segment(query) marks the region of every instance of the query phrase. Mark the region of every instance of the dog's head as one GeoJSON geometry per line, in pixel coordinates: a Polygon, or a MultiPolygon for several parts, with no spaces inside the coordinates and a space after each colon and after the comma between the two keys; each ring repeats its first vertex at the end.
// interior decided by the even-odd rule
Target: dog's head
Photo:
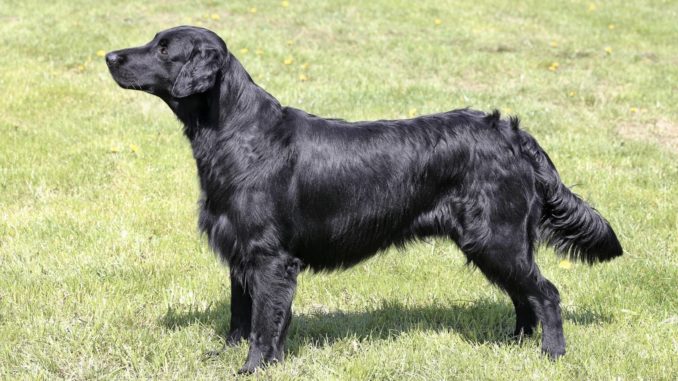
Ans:
{"type": "Polygon", "coordinates": [[[170,29],[160,32],[148,44],[138,47],[114,51],[106,54],[106,62],[113,77],[120,86],[126,89],[142,90],[162,97],[183,98],[191,95],[205,92],[214,86],[219,72],[228,56],[228,52],[225,44],[222,39],[207,29],[183,26],[170,29]]]}

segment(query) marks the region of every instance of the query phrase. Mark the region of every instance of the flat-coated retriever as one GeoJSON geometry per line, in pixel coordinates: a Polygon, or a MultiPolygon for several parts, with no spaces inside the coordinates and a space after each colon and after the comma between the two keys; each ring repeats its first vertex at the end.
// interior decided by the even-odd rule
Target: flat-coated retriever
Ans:
{"type": "Polygon", "coordinates": [[[158,33],[147,45],[107,53],[106,62],[115,81],[123,88],[146,91],[163,99],[183,124],[195,157],[202,192],[199,228],[208,235],[210,246],[230,266],[231,294],[230,345],[248,337],[251,348],[241,372],[250,372],[266,363],[282,360],[298,273],[303,269],[324,270],[349,267],[393,245],[401,246],[410,240],[437,235],[453,240],[469,260],[511,297],[517,313],[515,335],[531,334],[539,321],[543,325],[542,351],[554,359],[566,353],[557,288],[541,274],[534,260],[535,246],[541,241],[572,257],[593,263],[622,255],[623,249],[606,219],[562,183],[552,162],[532,136],[520,129],[518,119],[502,120],[497,110],[491,114],[465,109],[403,120],[356,122],[322,118],[283,105],[256,84],[219,37],[209,30],[193,27],[178,27],[158,33]]]}

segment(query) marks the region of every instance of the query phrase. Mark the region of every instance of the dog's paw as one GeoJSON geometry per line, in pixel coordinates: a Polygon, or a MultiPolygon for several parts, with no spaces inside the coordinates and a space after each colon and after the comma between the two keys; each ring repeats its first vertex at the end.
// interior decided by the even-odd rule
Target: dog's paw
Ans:
{"type": "Polygon", "coordinates": [[[252,374],[258,369],[255,367],[250,367],[242,366],[237,372],[237,374],[242,375],[247,375],[252,374]]]}
{"type": "Polygon", "coordinates": [[[563,346],[564,347],[550,348],[542,348],[542,353],[547,356],[552,361],[556,361],[566,353],[565,347],[563,346]]]}
{"type": "Polygon", "coordinates": [[[240,329],[235,329],[230,332],[227,337],[225,346],[228,347],[234,347],[239,345],[242,341],[246,340],[248,335],[242,333],[240,329]]]}

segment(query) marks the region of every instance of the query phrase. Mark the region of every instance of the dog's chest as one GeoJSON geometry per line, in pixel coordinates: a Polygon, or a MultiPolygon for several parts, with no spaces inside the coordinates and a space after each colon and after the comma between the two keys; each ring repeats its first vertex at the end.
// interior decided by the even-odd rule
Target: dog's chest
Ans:
{"type": "Polygon", "coordinates": [[[218,135],[210,131],[203,131],[191,140],[191,144],[194,158],[196,162],[197,172],[202,190],[207,198],[213,199],[222,197],[232,175],[232,169],[233,165],[228,160],[226,149],[219,141],[218,135]]]}

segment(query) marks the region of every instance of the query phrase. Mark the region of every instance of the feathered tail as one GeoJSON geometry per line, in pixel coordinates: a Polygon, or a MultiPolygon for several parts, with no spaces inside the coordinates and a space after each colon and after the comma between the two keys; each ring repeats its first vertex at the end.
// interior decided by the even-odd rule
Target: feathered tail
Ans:
{"type": "Polygon", "coordinates": [[[588,203],[572,192],[562,183],[555,167],[548,156],[538,144],[535,139],[526,132],[518,129],[518,118],[511,118],[511,125],[520,135],[522,152],[529,157],[535,169],[538,190],[542,197],[543,203],[542,217],[539,226],[540,237],[542,241],[554,247],[558,252],[568,255],[574,259],[581,260],[591,263],[610,260],[623,254],[622,247],[609,223],[592,207],[588,203]]]}

